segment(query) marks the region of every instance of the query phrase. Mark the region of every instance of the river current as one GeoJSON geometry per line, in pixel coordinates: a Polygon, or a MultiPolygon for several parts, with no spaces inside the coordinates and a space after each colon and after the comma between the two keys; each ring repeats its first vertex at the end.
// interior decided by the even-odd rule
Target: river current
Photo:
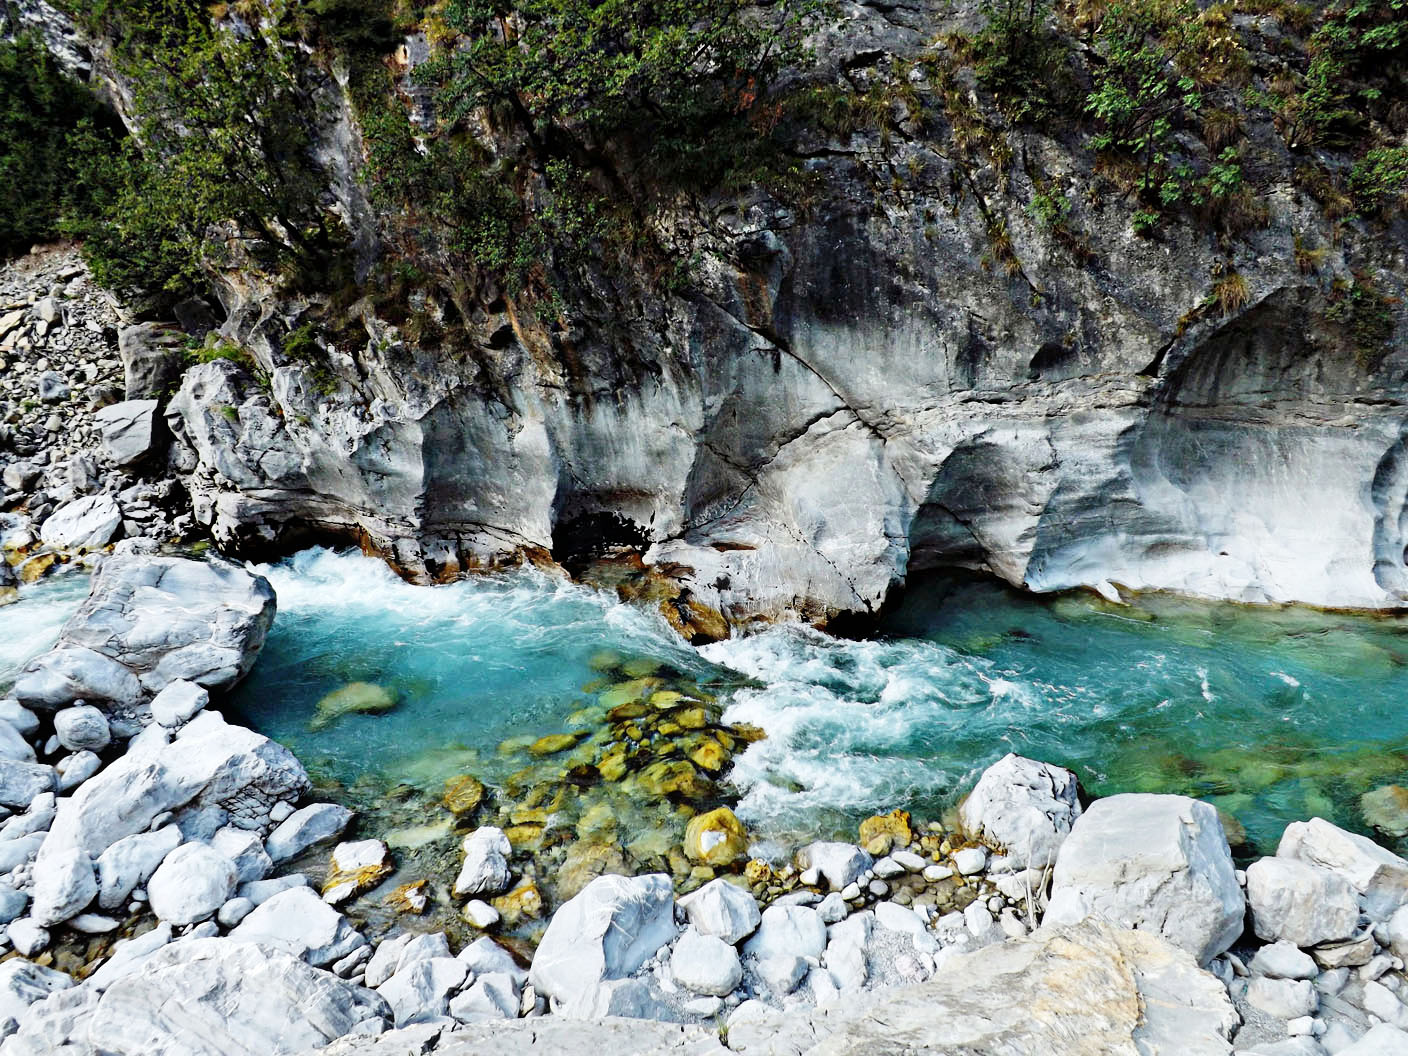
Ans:
{"type": "MultiPolygon", "coordinates": [[[[916,582],[872,638],[852,641],[793,626],[696,649],[684,645],[654,613],[535,571],[476,578],[441,587],[409,587],[376,560],[314,549],[260,570],[274,582],[280,610],[263,655],[227,705],[232,716],[291,746],[315,776],[370,791],[403,783],[430,786],[465,771],[492,785],[521,763],[500,747],[559,732],[601,692],[602,655],[660,665],[719,697],[728,722],[756,725],[768,735],[735,755],[727,777],[739,814],[764,841],[852,833],[856,818],[898,806],[933,813],[949,807],[983,767],[1009,750],[1072,767],[1092,795],[1137,791],[1181,792],[1209,799],[1247,831],[1247,849],[1272,850],[1285,822],[1317,815],[1369,832],[1359,797],[1379,786],[1408,783],[1408,621],[1401,617],[1244,606],[1151,596],[1121,607],[1084,593],[1038,600],[974,578],[936,577],[916,582]],[[325,698],[350,684],[376,696],[380,712],[337,714],[325,698]]],[[[86,592],[86,578],[70,574],[26,589],[20,602],[0,610],[0,673],[47,647],[86,592]]]]}

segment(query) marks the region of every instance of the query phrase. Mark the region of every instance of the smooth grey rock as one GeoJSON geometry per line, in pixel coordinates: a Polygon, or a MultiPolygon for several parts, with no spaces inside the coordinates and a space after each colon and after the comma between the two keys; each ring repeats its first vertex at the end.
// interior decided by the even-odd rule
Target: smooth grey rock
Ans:
{"type": "Polygon", "coordinates": [[[477,977],[472,985],[449,1002],[448,1010],[450,1015],[463,1022],[473,1022],[481,1020],[512,1020],[518,1017],[520,1001],[519,989],[513,976],[502,973],[487,973],[477,977]]]}
{"type": "Polygon", "coordinates": [[[0,701],[0,719],[12,726],[24,737],[32,736],[38,729],[40,723],[38,718],[33,712],[19,704],[15,698],[6,698],[0,701]]]}
{"type": "Polygon", "coordinates": [[[964,829],[973,837],[988,841],[1003,849],[1017,868],[1053,865],[1060,846],[1081,813],[1075,775],[1068,770],[1010,753],[984,771],[973,789],[960,805],[959,816],[964,829]]]}
{"type": "Polygon", "coordinates": [[[1051,897],[1042,927],[1073,923],[1093,914],[1121,925],[1153,930],[1206,964],[1229,947],[1242,932],[1245,903],[1222,828],[1214,807],[1188,797],[1125,793],[1096,801],[1075,823],[1057,855],[1051,897]]]}
{"type": "Polygon", "coordinates": [[[103,995],[89,1025],[89,1036],[114,1056],[149,1056],[154,1053],[211,1056],[258,1052],[270,1056],[292,1056],[326,1045],[368,1018],[388,1014],[386,1003],[375,993],[313,969],[278,948],[213,939],[169,943],[149,955],[139,970],[114,981],[103,995]]]}
{"type": "Polygon", "coordinates": [[[35,753],[33,748],[15,728],[8,722],[0,720],[0,759],[7,759],[25,762],[35,762],[35,753]]]}
{"type": "Polygon", "coordinates": [[[776,954],[755,960],[754,969],[758,976],[773,994],[780,997],[792,993],[799,985],[808,972],[808,963],[803,957],[792,954],[776,954]]]}
{"type": "Polygon", "coordinates": [[[1401,1029],[1408,1028],[1408,1009],[1394,992],[1377,981],[1367,981],[1364,985],[1361,1003],[1365,1011],[1383,1021],[1401,1029]]]}
{"type": "Polygon", "coordinates": [[[607,875],[593,879],[581,892],[556,911],[536,952],[530,971],[530,981],[539,993],[567,1004],[605,982],[629,975],[675,936],[673,889],[669,877],[661,873],[634,877],[607,875]]]}
{"type": "Polygon", "coordinates": [[[270,945],[287,951],[316,967],[327,965],[343,957],[367,941],[337,910],[323,902],[317,893],[308,887],[299,886],[277,894],[257,906],[228,936],[232,941],[270,945]]]}
{"type": "Polygon", "coordinates": [[[95,420],[101,432],[102,451],[112,463],[119,466],[128,466],[140,462],[157,450],[165,436],[165,421],[158,415],[159,401],[154,399],[124,401],[102,408],[95,413],[95,420]]]}
{"type": "Polygon", "coordinates": [[[54,792],[57,787],[57,773],[52,767],[37,763],[11,759],[0,759],[0,805],[16,810],[26,810],[38,796],[54,792]]]}
{"type": "Polygon", "coordinates": [[[1261,858],[1247,868],[1246,897],[1251,910],[1254,929],[1259,938],[1269,941],[1284,939],[1299,948],[1348,940],[1357,933],[1360,913],[1358,894],[1346,878],[1327,869],[1295,859],[1278,857],[1261,858]]]}
{"type": "Polygon", "coordinates": [[[0,883],[0,924],[7,924],[21,916],[29,902],[29,895],[25,892],[16,889],[8,884],[0,883]]]}
{"type": "Polygon", "coordinates": [[[392,1008],[396,1028],[443,1016],[447,1013],[449,995],[464,982],[467,970],[461,962],[451,957],[437,957],[416,961],[400,969],[378,988],[378,992],[392,1008]]]}
{"type": "Polygon", "coordinates": [[[1408,1051],[1408,1032],[1386,1023],[1382,1023],[1374,1026],[1352,1045],[1337,1052],[1334,1056],[1399,1056],[1408,1051]]]}
{"type": "Polygon", "coordinates": [[[750,892],[721,878],[716,878],[678,901],[695,931],[702,935],[717,937],[730,944],[735,944],[755,931],[761,920],[761,914],[756,900],[750,892]]]}
{"type": "Polygon", "coordinates": [[[275,864],[288,860],[317,844],[334,838],[342,833],[354,817],[350,810],[335,804],[317,803],[297,810],[274,829],[265,842],[267,853],[275,864]]]}
{"type": "Polygon", "coordinates": [[[518,965],[509,951],[487,936],[482,936],[464,948],[457,957],[465,963],[468,970],[477,976],[483,974],[507,974],[512,976],[520,987],[527,981],[528,973],[518,965]]]}
{"type": "Polygon", "coordinates": [[[233,895],[237,882],[236,866],[227,857],[204,842],[185,843],[168,853],[147,882],[147,891],[152,910],[159,919],[180,926],[209,918],[233,895]]]}
{"type": "Polygon", "coordinates": [[[82,848],[73,847],[58,851],[46,857],[42,855],[36,861],[34,872],[33,904],[30,915],[39,926],[47,927],[60,923],[81,912],[97,896],[98,888],[93,862],[82,848]]]}
{"type": "Polygon", "coordinates": [[[18,836],[0,841],[0,873],[7,873],[18,867],[35,859],[45,840],[45,834],[41,832],[18,836]]]}
{"type": "Polygon", "coordinates": [[[102,759],[92,750],[80,750],[64,757],[55,764],[59,792],[69,792],[97,773],[102,766],[102,759]]]}
{"type": "Polygon", "coordinates": [[[1253,977],[1247,985],[1246,1001],[1255,1008],[1273,1017],[1286,1020],[1312,1014],[1319,1008],[1318,995],[1310,981],[1263,977],[1253,977]]]}
{"type": "Polygon", "coordinates": [[[23,917],[10,923],[7,929],[7,937],[17,952],[26,957],[32,957],[48,946],[51,938],[50,932],[31,917],[23,917]]]}
{"type": "Polygon", "coordinates": [[[177,679],[166,686],[152,699],[150,706],[152,717],[159,725],[169,728],[180,727],[209,704],[209,691],[202,686],[182,679],[177,679]]]}
{"type": "Polygon", "coordinates": [[[171,742],[164,731],[155,726],[129,744],[127,752],[80,786],[70,799],[61,803],[40,859],[53,847],[78,846],[98,857],[118,839],[147,830],[158,817],[169,812],[218,820],[211,831],[228,821],[255,827],[266,822],[268,808],[279,799],[298,795],[309,786],[307,775],[288,749],[253,731],[227,724],[217,712],[202,712],[171,742]]]}
{"type": "MultiPolygon", "coordinates": [[[[365,974],[366,986],[378,987],[393,975],[399,966],[399,960],[402,953],[414,937],[410,932],[399,935],[385,938],[378,943],[367,963],[365,974]]],[[[448,953],[448,943],[445,949],[448,953]]]]}
{"type": "Polygon", "coordinates": [[[118,347],[124,370],[126,400],[142,400],[164,396],[179,380],[185,365],[182,346],[187,336],[178,329],[165,324],[148,322],[124,327],[119,330],[118,347]]]}
{"type": "Polygon", "coordinates": [[[273,863],[257,831],[227,825],[215,832],[210,841],[212,847],[231,861],[236,868],[238,884],[265,879],[273,870],[273,863]]]}
{"type": "Polygon", "coordinates": [[[1252,974],[1285,979],[1312,979],[1319,973],[1319,969],[1312,958],[1289,941],[1278,941],[1258,949],[1247,966],[1252,974]]]}
{"type": "Polygon", "coordinates": [[[73,978],[65,973],[40,966],[26,960],[12,959],[0,964],[0,1021],[9,1018],[22,1021],[31,1005],[57,991],[69,988],[75,984],[73,978]]]}
{"type": "Polygon", "coordinates": [[[693,993],[723,997],[735,990],[742,980],[743,970],[739,957],[733,946],[718,937],[702,934],[692,927],[686,930],[674,946],[670,960],[670,969],[675,981],[693,993]]]}
{"type": "Polygon", "coordinates": [[[44,832],[51,826],[56,815],[57,799],[54,793],[43,793],[32,800],[28,808],[24,813],[11,817],[0,829],[0,839],[12,839],[20,836],[44,832]]]}
{"type": "Polygon", "coordinates": [[[501,829],[485,825],[464,837],[462,845],[464,860],[453,889],[455,896],[497,895],[507,889],[511,880],[508,858],[512,852],[510,843],[501,829]]]}
{"type": "Polygon", "coordinates": [[[954,867],[961,876],[971,876],[982,872],[987,864],[987,854],[983,849],[974,847],[968,847],[957,850],[952,857],[954,867]]]}
{"type": "Polygon", "coordinates": [[[1325,868],[1343,877],[1363,898],[1365,908],[1375,920],[1385,920],[1408,901],[1408,862],[1365,837],[1345,831],[1320,818],[1314,818],[1309,821],[1292,823],[1285,829],[1277,851],[1277,857],[1296,859],[1325,868]]]}
{"type": "Polygon", "coordinates": [[[243,921],[255,907],[254,902],[247,897],[236,897],[229,900],[221,906],[216,915],[217,923],[226,930],[233,928],[243,921]]]}
{"type": "Polygon", "coordinates": [[[840,891],[859,879],[863,873],[873,865],[873,858],[861,848],[847,843],[819,841],[804,846],[797,852],[797,862],[802,869],[816,869],[827,881],[832,891],[840,891]]]}
{"type": "Polygon", "coordinates": [[[55,713],[53,721],[60,744],[71,751],[100,751],[111,742],[111,732],[106,719],[100,710],[89,705],[61,709],[55,713]]]}
{"type": "Polygon", "coordinates": [[[839,892],[831,892],[815,907],[823,922],[829,925],[845,920],[850,915],[850,908],[839,892]]]}
{"type": "Polygon", "coordinates": [[[237,891],[237,896],[247,898],[257,906],[285,891],[300,887],[310,887],[309,878],[299,872],[278,877],[241,884],[237,891]]]}
{"type": "Polygon", "coordinates": [[[63,550],[84,551],[99,549],[109,543],[121,526],[122,514],[116,502],[107,493],[78,498],[60,507],[43,522],[40,532],[41,539],[46,545],[63,550]]]}
{"type": "Polygon", "coordinates": [[[89,596],[62,630],[57,648],[25,665],[12,693],[23,704],[54,709],[77,698],[104,706],[115,734],[129,737],[151,721],[148,699],[179,678],[213,689],[228,687],[243,677],[256,658],[274,617],[275,599],[266,579],[219,560],[203,561],[128,553],[106,557],[93,577],[89,596]]]}
{"type": "Polygon", "coordinates": [[[827,943],[827,929],[819,914],[809,907],[795,906],[770,906],[761,914],[761,922],[756,932],[743,946],[744,953],[760,961],[781,957],[794,956],[816,959],[820,957],[827,943]]]}
{"type": "Polygon", "coordinates": [[[58,403],[67,399],[71,391],[68,381],[60,374],[53,370],[41,372],[37,382],[36,393],[41,401],[45,403],[58,403]]]}
{"type": "Polygon", "coordinates": [[[134,889],[145,884],[152,876],[165,858],[181,844],[181,834],[176,826],[168,825],[160,829],[136,834],[117,841],[99,856],[96,863],[99,889],[98,903],[101,908],[111,910],[120,908],[134,889]]]}

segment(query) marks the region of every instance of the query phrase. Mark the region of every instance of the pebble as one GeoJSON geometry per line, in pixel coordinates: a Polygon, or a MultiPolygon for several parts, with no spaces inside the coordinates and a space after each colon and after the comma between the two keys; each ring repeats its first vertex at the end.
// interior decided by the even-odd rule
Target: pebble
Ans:
{"type": "Polygon", "coordinates": [[[946,866],[938,865],[929,865],[924,868],[922,872],[923,879],[930,883],[936,883],[948,879],[954,875],[954,870],[946,866]]]}
{"type": "Polygon", "coordinates": [[[868,890],[870,894],[878,898],[882,898],[888,895],[890,889],[888,884],[879,879],[874,879],[868,885],[868,890]]]}
{"type": "Polygon", "coordinates": [[[969,847],[959,850],[953,854],[954,865],[960,875],[969,876],[977,874],[983,871],[987,863],[987,853],[980,848],[969,847]]]}

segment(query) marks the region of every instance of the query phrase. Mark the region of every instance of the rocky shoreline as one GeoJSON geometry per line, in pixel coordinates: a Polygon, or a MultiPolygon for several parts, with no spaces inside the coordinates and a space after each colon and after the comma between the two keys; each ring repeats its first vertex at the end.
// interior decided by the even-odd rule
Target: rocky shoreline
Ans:
{"type": "Polygon", "coordinates": [[[883,1039],[889,1051],[1255,1053],[1364,1056],[1408,1046],[1404,958],[1408,953],[1408,860],[1319,819],[1288,826],[1276,854],[1236,869],[1216,810],[1186,797],[1127,793],[1082,806],[1070,771],[1011,755],[990,767],[947,822],[916,823],[902,810],[868,819],[856,843],[816,842],[772,863],[746,857],[746,835],[726,807],[699,813],[685,840],[701,855],[726,846],[733,860],[710,872],[621,876],[606,868],[555,911],[533,952],[510,937],[498,943],[498,899],[524,896],[520,862],[505,830],[480,823],[464,836],[454,893],[479,936],[458,948],[410,911],[381,936],[362,931],[337,906],[386,879],[392,855],[379,839],[345,839],[353,815],[339,804],[310,801],[308,774],[286,749],[219,716],[219,694],[252,666],[273,618],[274,594],[265,580],[235,566],[159,555],[133,540],[100,562],[89,597],[51,650],[24,667],[2,708],[0,789],[8,816],[0,833],[0,899],[10,955],[0,965],[0,1053],[308,1053],[473,1052],[486,1043],[526,1052],[579,1052],[610,1043],[628,1052],[858,1053],[883,1039]],[[321,885],[290,867],[329,853],[321,885]]]}

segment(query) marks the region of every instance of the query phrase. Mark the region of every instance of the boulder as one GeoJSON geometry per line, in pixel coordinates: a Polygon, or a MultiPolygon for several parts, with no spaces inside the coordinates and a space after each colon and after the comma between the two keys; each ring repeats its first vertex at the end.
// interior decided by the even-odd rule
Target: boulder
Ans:
{"type": "Polygon", "coordinates": [[[451,956],[418,960],[400,969],[378,988],[378,992],[390,1005],[397,1028],[446,1015],[449,995],[463,983],[466,977],[466,966],[451,956]]]}
{"type": "Polygon", "coordinates": [[[165,436],[165,421],[158,413],[159,401],[155,399],[139,399],[112,404],[97,411],[94,417],[101,432],[102,451],[114,465],[127,466],[140,462],[159,449],[165,436]]]}
{"type": "Polygon", "coordinates": [[[1385,920],[1408,901],[1408,862],[1365,837],[1345,831],[1320,818],[1314,818],[1306,822],[1296,822],[1287,826],[1278,847],[1277,857],[1295,859],[1325,868],[1343,877],[1363,898],[1364,908],[1374,919],[1385,920]]]}
{"type": "Polygon", "coordinates": [[[147,882],[165,858],[181,844],[181,833],[175,825],[167,825],[159,829],[124,837],[105,850],[97,859],[98,903],[101,908],[111,910],[120,908],[134,889],[147,882]]]}
{"type": "Polygon", "coordinates": [[[453,889],[456,896],[498,895],[508,887],[511,879],[508,858],[511,853],[511,844],[500,828],[486,826],[475,830],[463,839],[464,860],[453,889]]]}
{"type": "Polygon", "coordinates": [[[228,934],[232,941],[268,945],[284,950],[316,967],[328,965],[367,943],[365,938],[337,910],[323,902],[317,893],[305,886],[297,886],[275,895],[256,907],[228,934]]]}
{"type": "Polygon", "coordinates": [[[783,957],[819,958],[827,945],[827,927],[817,912],[809,907],[794,905],[772,905],[762,913],[760,925],[755,933],[744,945],[743,952],[760,961],[783,957]]]}
{"type": "Polygon", "coordinates": [[[808,1012],[729,1018],[729,1050],[746,1053],[791,1052],[909,1056],[943,1053],[980,1053],[984,1056],[1031,1056],[1049,1053],[1064,1056],[1108,1056],[1139,1053],[1167,1056],[1228,1056],[1239,1019],[1220,981],[1199,969],[1190,956],[1150,932],[1123,930],[1103,921],[1088,920],[1076,925],[1045,929],[1032,936],[949,958],[940,972],[924,984],[885,990],[860,1000],[808,1012]]]}
{"type": "Polygon", "coordinates": [[[1058,852],[1049,906],[1042,926],[1073,923],[1091,915],[1128,927],[1154,931],[1205,964],[1226,950],[1242,933],[1245,902],[1216,809],[1205,803],[1177,795],[1124,794],[1097,801],[1078,819],[1058,852]]]}
{"type": "Polygon", "coordinates": [[[462,1022],[470,1022],[482,1020],[512,1020],[519,1016],[520,996],[517,984],[513,976],[502,973],[488,973],[477,976],[472,986],[449,1002],[449,1014],[462,1022]]]}
{"type": "Polygon", "coordinates": [[[719,877],[678,901],[681,909],[685,912],[692,927],[701,935],[716,937],[729,944],[735,944],[755,931],[762,919],[756,899],[750,892],[719,877]]]}
{"type": "Polygon", "coordinates": [[[229,563],[131,554],[113,555],[99,564],[87,598],[62,629],[56,648],[24,666],[12,692],[22,705],[56,708],[80,697],[90,703],[107,702],[121,705],[115,717],[112,706],[105,709],[116,734],[129,737],[150,721],[150,709],[140,704],[180,678],[210,688],[226,688],[239,680],[252,666],[274,617],[275,598],[267,580],[229,563]]]}
{"type": "Polygon", "coordinates": [[[29,916],[40,926],[48,927],[66,920],[82,912],[99,892],[93,863],[86,851],[74,846],[36,860],[34,871],[33,905],[29,916]]]}
{"type": "Polygon", "coordinates": [[[1009,753],[984,771],[974,788],[960,806],[960,821],[970,835],[1001,847],[1015,868],[1044,867],[1053,864],[1060,846],[1082,811],[1077,796],[1077,779],[1069,770],[1009,753]]]}
{"type": "Polygon", "coordinates": [[[214,914],[234,893],[237,882],[237,873],[234,863],[207,844],[200,842],[182,844],[168,854],[150,878],[147,889],[152,910],[159,919],[180,926],[206,919],[214,914]]]}
{"type": "Polygon", "coordinates": [[[799,849],[797,856],[798,863],[802,870],[814,869],[829,883],[831,890],[839,891],[856,880],[873,865],[873,857],[857,846],[848,843],[818,841],[799,849]]]}
{"type": "MultiPolygon", "coordinates": [[[[34,762],[36,757],[34,749],[17,729],[8,722],[0,720],[0,759],[14,760],[24,762],[34,762]]],[[[3,560],[0,560],[0,566],[6,567],[3,560]]]]}
{"type": "Polygon", "coordinates": [[[270,834],[265,844],[269,856],[275,864],[288,860],[317,844],[334,838],[342,833],[354,817],[350,810],[335,804],[317,803],[297,810],[277,826],[270,834]]]}
{"type": "Polygon", "coordinates": [[[180,727],[209,704],[209,691],[194,682],[179,679],[170,683],[153,698],[150,704],[152,718],[161,726],[169,728],[180,727]]]}
{"type": "Polygon", "coordinates": [[[371,1018],[387,1016],[389,1008],[379,995],[312,968],[277,948],[211,938],[170,943],[151,954],[138,970],[114,982],[103,995],[87,1029],[92,1040],[111,1056],[149,1056],[156,1053],[190,1056],[227,1056],[234,1053],[259,1053],[265,1056],[294,1056],[323,1046],[371,1018]]]}
{"type": "Polygon", "coordinates": [[[691,861],[715,867],[726,867],[746,858],[748,843],[746,829],[729,808],[721,807],[694,816],[687,823],[683,846],[686,856],[691,861]]]}
{"type": "Polygon", "coordinates": [[[13,959],[0,964],[0,1024],[7,1019],[21,1020],[31,1005],[53,993],[74,986],[74,980],[67,974],[20,959],[13,959]]]}
{"type": "Polygon", "coordinates": [[[1283,939],[1300,948],[1349,940],[1357,933],[1360,913],[1358,894],[1345,878],[1327,869],[1289,858],[1267,857],[1252,863],[1247,870],[1246,894],[1256,936],[1270,942],[1283,939]]]}
{"type": "Polygon", "coordinates": [[[61,745],[71,751],[100,751],[111,742],[111,733],[107,720],[99,709],[90,705],[63,708],[54,715],[55,732],[61,745]]]}
{"type": "Polygon", "coordinates": [[[165,324],[147,322],[124,327],[118,333],[118,349],[124,368],[125,396],[128,401],[145,400],[162,397],[178,382],[185,367],[183,347],[187,336],[179,328],[165,324]]]}
{"type": "Polygon", "coordinates": [[[323,886],[324,901],[336,905],[374,887],[393,872],[394,867],[387,845],[381,840],[372,839],[337,844],[332,853],[328,873],[323,886]]]}
{"type": "Polygon", "coordinates": [[[273,863],[266,851],[258,832],[234,826],[225,826],[214,833],[210,841],[212,847],[231,861],[235,866],[239,883],[243,884],[264,879],[273,871],[273,863]]]}
{"type": "Polygon", "coordinates": [[[555,913],[535,954],[529,979],[539,993],[566,1003],[595,989],[600,983],[628,976],[676,935],[672,883],[665,873],[633,877],[608,875],[597,878],[555,913]]]}
{"type": "Polygon", "coordinates": [[[1270,943],[1256,951],[1248,965],[1251,974],[1287,979],[1311,979],[1319,974],[1319,969],[1312,958],[1292,943],[1284,940],[1270,943]]]}
{"type": "Polygon", "coordinates": [[[251,730],[227,724],[217,712],[205,712],[185,726],[174,741],[158,726],[130,742],[127,752],[82,785],[60,806],[39,858],[64,847],[80,847],[95,857],[122,838],[146,831],[160,814],[176,811],[179,821],[199,819],[208,836],[227,822],[254,829],[267,824],[269,808],[282,799],[298,797],[308,786],[308,778],[301,765],[286,748],[251,730]]]}
{"type": "Polygon", "coordinates": [[[37,797],[56,791],[58,776],[53,767],[21,760],[0,758],[0,804],[12,810],[25,810],[37,797]]]}
{"type": "Polygon", "coordinates": [[[674,946],[670,960],[670,971],[677,983],[693,993],[725,997],[741,984],[743,972],[740,959],[732,945],[717,937],[701,934],[692,927],[687,929],[674,946]]]}
{"type": "Polygon", "coordinates": [[[57,549],[76,551],[96,550],[110,542],[122,524],[122,513],[111,495],[97,494],[76,499],[56,509],[42,524],[40,534],[43,543],[57,549]]]}

